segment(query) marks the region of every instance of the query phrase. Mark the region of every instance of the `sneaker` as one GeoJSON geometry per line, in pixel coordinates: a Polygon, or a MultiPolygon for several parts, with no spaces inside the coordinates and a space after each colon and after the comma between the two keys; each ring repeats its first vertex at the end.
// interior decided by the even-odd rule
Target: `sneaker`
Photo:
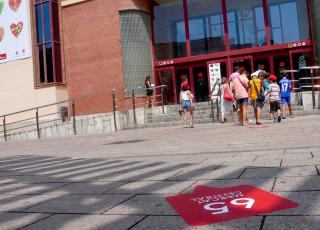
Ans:
{"type": "Polygon", "coordinates": [[[256,122],[256,125],[262,125],[262,123],[260,122],[256,122]]]}
{"type": "Polygon", "coordinates": [[[294,118],[294,115],[290,115],[290,118],[294,118]]]}
{"type": "Polygon", "coordinates": [[[280,123],[282,119],[281,120],[281,116],[278,116],[278,119],[277,119],[279,123],[280,123]]]}
{"type": "Polygon", "coordinates": [[[284,117],[283,115],[282,119],[286,119],[285,115],[284,117]]]}
{"type": "Polygon", "coordinates": [[[194,125],[192,124],[190,124],[189,128],[194,128],[194,125]]]}
{"type": "MultiPolygon", "coordinates": [[[[273,120],[274,120],[274,122],[275,124],[278,120],[275,116],[273,120]]],[[[280,118],[281,118],[281,117],[280,116],[280,118]]]]}

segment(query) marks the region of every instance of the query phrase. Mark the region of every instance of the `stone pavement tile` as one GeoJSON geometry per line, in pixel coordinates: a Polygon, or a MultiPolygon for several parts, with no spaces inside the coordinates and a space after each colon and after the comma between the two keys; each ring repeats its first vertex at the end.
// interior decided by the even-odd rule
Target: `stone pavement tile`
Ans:
{"type": "Polygon", "coordinates": [[[123,185],[126,182],[91,182],[89,183],[72,183],[47,192],[47,194],[71,194],[75,195],[90,194],[102,194],[116,187],[123,185]]]}
{"type": "Polygon", "coordinates": [[[26,209],[30,207],[41,203],[46,201],[50,201],[57,197],[57,195],[11,195],[3,194],[5,195],[0,195],[0,211],[21,211],[26,209]]]}
{"type": "Polygon", "coordinates": [[[181,217],[177,216],[148,216],[148,217],[133,227],[132,230],[162,230],[166,229],[175,230],[228,230],[232,229],[243,230],[259,230],[260,224],[261,226],[262,217],[255,217],[243,219],[235,220],[234,221],[218,223],[211,225],[200,227],[194,227],[187,225],[181,217]]]}
{"type": "Polygon", "coordinates": [[[219,164],[226,163],[230,163],[250,162],[254,162],[256,158],[256,156],[252,156],[248,155],[249,156],[241,157],[233,157],[227,158],[229,157],[221,158],[211,158],[201,163],[207,162],[205,163],[219,164]]]}
{"type": "Polygon", "coordinates": [[[83,213],[98,214],[105,211],[126,200],[132,196],[130,195],[64,195],[57,198],[40,204],[32,207],[26,210],[28,212],[34,212],[57,213],[71,213],[78,214],[83,213]]]}
{"type": "Polygon", "coordinates": [[[274,178],[267,178],[263,179],[239,179],[219,180],[201,180],[199,181],[190,188],[189,188],[183,193],[192,192],[194,187],[197,185],[202,185],[212,187],[222,188],[235,186],[242,185],[251,185],[267,191],[271,191],[274,183],[274,178]]]}
{"type": "Polygon", "coordinates": [[[308,153],[320,151],[320,148],[296,148],[296,149],[294,148],[292,149],[286,149],[285,154],[293,154],[308,153]]]}
{"type": "Polygon", "coordinates": [[[143,218],[143,216],[136,216],[114,215],[83,215],[69,214],[71,215],[65,214],[55,214],[55,215],[31,225],[22,229],[27,230],[50,230],[54,229],[65,230],[74,230],[78,229],[85,230],[93,230],[91,229],[100,230],[124,230],[128,229],[143,218]]]}
{"type": "Polygon", "coordinates": [[[275,212],[267,214],[265,215],[315,215],[320,216],[320,191],[311,191],[307,192],[274,192],[274,195],[275,194],[293,201],[298,203],[299,207],[291,209],[275,212]]]}
{"type": "Polygon", "coordinates": [[[239,177],[243,172],[246,168],[245,167],[237,166],[222,166],[217,169],[213,170],[201,170],[187,171],[183,171],[167,179],[170,180],[187,180],[208,179],[235,179],[239,177]]]}
{"type": "Polygon", "coordinates": [[[104,213],[106,214],[139,215],[175,215],[177,214],[174,209],[172,209],[170,205],[166,202],[165,197],[167,196],[159,195],[138,195],[126,201],[111,209],[104,213]]]}
{"type": "Polygon", "coordinates": [[[16,176],[4,177],[0,177],[0,184],[11,183],[30,183],[28,184],[35,183],[64,183],[69,182],[67,178],[57,178],[49,176],[41,176],[37,175],[33,176],[27,175],[25,176],[16,176]]]}
{"type": "Polygon", "coordinates": [[[181,171],[179,170],[173,170],[171,171],[154,171],[150,172],[142,171],[135,171],[127,173],[121,173],[111,174],[113,175],[98,178],[98,181],[115,181],[113,182],[119,181],[123,182],[140,181],[146,181],[161,180],[165,180],[181,171]]]}
{"type": "Polygon", "coordinates": [[[57,183],[37,184],[27,184],[19,183],[17,184],[6,184],[0,185],[0,193],[3,194],[27,194],[25,195],[33,194],[31,195],[37,194],[41,194],[48,193],[53,190],[59,187],[66,185],[68,183],[57,183]]]}
{"type": "Polygon", "coordinates": [[[242,178],[259,178],[280,177],[301,176],[310,176],[317,175],[317,171],[315,167],[313,166],[306,166],[302,167],[284,167],[278,168],[280,167],[270,168],[248,168],[241,177],[242,178]]]}
{"type": "Polygon", "coordinates": [[[320,176],[308,176],[304,177],[287,177],[277,178],[274,189],[274,191],[289,191],[287,192],[294,191],[310,191],[319,190],[320,192],[320,176]]]}
{"type": "Polygon", "coordinates": [[[274,229],[281,230],[288,230],[286,229],[295,230],[308,230],[306,229],[314,230],[319,229],[320,223],[320,217],[318,216],[268,216],[265,221],[264,225],[263,230],[276,230],[274,229]]]}
{"type": "Polygon", "coordinates": [[[312,159],[312,155],[309,153],[303,153],[301,154],[294,154],[276,155],[268,155],[258,156],[256,160],[256,161],[269,160],[288,160],[292,159],[296,160],[303,159],[312,159]]]}
{"type": "Polygon", "coordinates": [[[118,194],[123,194],[121,193],[128,194],[177,194],[189,187],[197,181],[146,181],[142,182],[134,182],[128,183],[112,190],[107,193],[118,194]]]}
{"type": "Polygon", "coordinates": [[[25,226],[33,223],[49,216],[50,215],[45,214],[33,213],[0,213],[0,229],[3,230],[12,230],[19,229],[25,226]]]}
{"type": "Polygon", "coordinates": [[[284,159],[282,163],[282,167],[291,166],[313,166],[317,164],[320,164],[320,158],[312,158],[310,159],[284,159]]]}
{"type": "Polygon", "coordinates": [[[279,159],[271,159],[267,160],[263,159],[264,160],[257,160],[253,162],[252,161],[244,162],[243,161],[239,162],[228,162],[223,165],[234,165],[246,167],[280,167],[281,163],[281,160],[279,159]]]}
{"type": "Polygon", "coordinates": [[[236,154],[236,157],[248,157],[248,156],[250,157],[254,156],[258,157],[269,156],[280,156],[284,155],[284,150],[273,150],[265,151],[267,150],[263,150],[259,151],[241,152],[236,154]]]}

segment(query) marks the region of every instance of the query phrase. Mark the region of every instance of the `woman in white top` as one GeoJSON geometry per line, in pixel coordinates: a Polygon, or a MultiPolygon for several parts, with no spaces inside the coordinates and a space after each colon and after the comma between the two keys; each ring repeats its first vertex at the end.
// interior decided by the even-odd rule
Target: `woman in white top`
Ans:
{"type": "Polygon", "coordinates": [[[226,100],[224,96],[226,91],[228,91],[231,96],[233,97],[232,92],[228,83],[227,78],[223,77],[221,83],[220,89],[221,101],[221,123],[224,123],[225,121],[225,114],[226,112],[230,112],[231,117],[233,122],[235,121],[234,116],[233,109],[233,105],[234,101],[229,100],[226,100]]]}
{"type": "Polygon", "coordinates": [[[183,82],[181,87],[180,98],[181,106],[184,112],[184,122],[185,128],[193,128],[193,110],[192,112],[193,104],[193,96],[190,90],[188,89],[190,88],[188,83],[187,82],[183,82]],[[190,118],[189,122],[190,122],[188,127],[188,111],[190,114],[190,118]]]}

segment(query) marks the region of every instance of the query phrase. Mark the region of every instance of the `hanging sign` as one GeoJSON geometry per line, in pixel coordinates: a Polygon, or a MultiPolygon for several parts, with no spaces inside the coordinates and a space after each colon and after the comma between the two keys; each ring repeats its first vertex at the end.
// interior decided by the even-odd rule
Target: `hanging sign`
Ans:
{"type": "Polygon", "coordinates": [[[203,226],[221,222],[229,221],[237,219],[249,217],[268,213],[298,207],[298,204],[289,200],[252,186],[248,185],[240,185],[242,186],[237,186],[225,188],[215,188],[204,186],[197,186],[193,193],[166,197],[167,202],[171,205],[184,220],[188,224],[192,226],[203,226]]]}
{"type": "Polygon", "coordinates": [[[30,57],[31,52],[30,51],[29,22],[28,17],[28,0],[0,0],[0,63],[8,62],[30,57]]]}
{"type": "Polygon", "coordinates": [[[219,82],[221,79],[221,67],[220,63],[211,63],[213,64],[209,64],[209,71],[210,85],[210,89],[212,93],[212,99],[216,98],[218,94],[219,88],[219,82]]]}

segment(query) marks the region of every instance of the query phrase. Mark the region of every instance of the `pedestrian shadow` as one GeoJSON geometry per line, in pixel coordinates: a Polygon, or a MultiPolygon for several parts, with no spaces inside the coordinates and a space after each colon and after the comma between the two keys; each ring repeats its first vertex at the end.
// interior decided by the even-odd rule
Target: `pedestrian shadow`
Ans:
{"type": "MultiPolygon", "coordinates": [[[[107,224],[99,218],[99,224],[93,224],[95,229],[108,229],[112,226],[123,226],[123,229],[131,227],[148,216],[178,215],[171,209],[164,213],[145,214],[149,204],[140,205],[129,201],[140,196],[151,196],[159,201],[158,205],[164,205],[166,196],[191,191],[194,185],[207,185],[215,187],[228,187],[246,182],[257,187],[263,186],[271,181],[272,186],[269,191],[274,191],[277,176],[285,172],[288,168],[281,168],[269,178],[252,178],[242,179],[243,174],[251,167],[245,165],[234,167],[221,164],[208,164],[198,163],[194,164],[181,162],[165,162],[153,161],[152,157],[148,160],[133,160],[122,158],[113,159],[95,158],[86,159],[82,158],[76,159],[65,157],[58,157],[27,155],[0,158],[0,221],[0,226],[19,221],[23,214],[33,216],[34,220],[25,228],[40,227],[44,229],[62,229],[69,224],[88,218],[88,222],[95,215],[100,215],[107,219],[107,224]],[[131,205],[130,209],[136,211],[126,214],[116,214],[108,215],[109,211],[122,205],[131,205]],[[171,189],[176,185],[180,185],[184,181],[189,181],[180,189],[171,189]],[[53,225],[45,225],[50,219],[54,220],[53,225]],[[1,215],[6,215],[6,219],[2,221],[1,215]],[[129,223],[125,227],[123,223],[129,223]]],[[[311,206],[311,199],[304,206],[306,214],[311,206]]],[[[288,199],[296,200],[296,193],[286,195],[288,199]]],[[[258,216],[262,219],[261,228],[267,216],[258,216]]],[[[307,178],[300,188],[309,183],[307,178]]],[[[314,198],[319,199],[319,193],[314,193],[314,198]]],[[[258,169],[264,167],[254,167],[258,169]]]]}

